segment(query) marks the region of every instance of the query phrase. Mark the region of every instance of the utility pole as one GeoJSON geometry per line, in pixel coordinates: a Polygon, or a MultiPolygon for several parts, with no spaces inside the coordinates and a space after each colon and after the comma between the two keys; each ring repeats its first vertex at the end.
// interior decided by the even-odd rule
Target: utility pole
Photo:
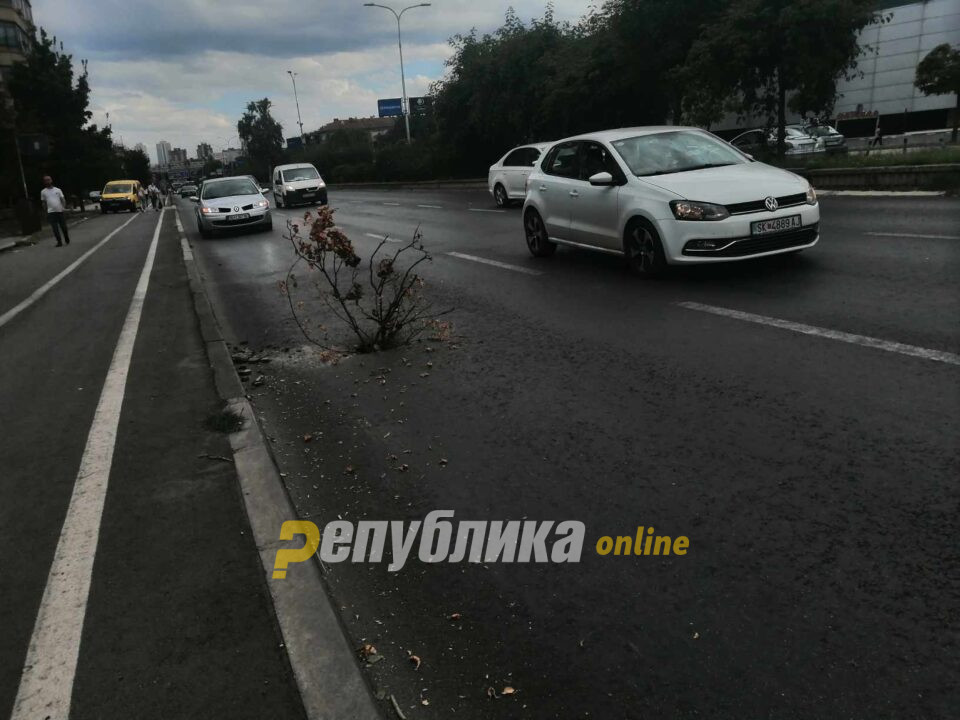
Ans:
{"type": "Polygon", "coordinates": [[[293,85],[298,118],[298,124],[300,128],[300,132],[301,146],[305,146],[305,140],[299,105],[297,90],[295,79],[297,74],[289,70],[287,71],[291,78],[293,85]]]}
{"type": "Polygon", "coordinates": [[[429,7],[432,3],[420,3],[403,8],[398,14],[392,7],[370,2],[364,4],[365,7],[379,7],[390,11],[395,16],[397,23],[398,45],[400,60],[400,65],[402,88],[402,101],[403,105],[402,109],[405,122],[407,144],[411,144],[408,101],[405,86],[405,77],[403,61],[402,48],[401,25],[400,20],[403,14],[408,10],[420,7],[429,7]]]}

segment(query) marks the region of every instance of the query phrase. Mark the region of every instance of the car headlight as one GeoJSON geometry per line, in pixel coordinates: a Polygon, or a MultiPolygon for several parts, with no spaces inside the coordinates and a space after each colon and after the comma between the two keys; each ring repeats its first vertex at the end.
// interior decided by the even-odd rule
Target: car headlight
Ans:
{"type": "Polygon", "coordinates": [[[817,204],[817,196],[815,190],[813,186],[809,186],[806,192],[806,200],[807,204],[813,205],[817,204]]]}
{"type": "Polygon", "coordinates": [[[256,202],[255,206],[259,208],[264,208],[269,207],[269,202],[265,199],[262,200],[257,202],[256,202]]]}
{"type": "Polygon", "coordinates": [[[218,214],[219,210],[214,207],[203,206],[201,209],[201,214],[218,214]]]}
{"type": "Polygon", "coordinates": [[[286,185],[284,188],[286,191],[291,192],[294,190],[293,186],[291,185],[286,185]]]}
{"type": "Polygon", "coordinates": [[[675,200],[670,202],[671,209],[676,219],[681,220],[695,221],[710,220],[721,220],[729,217],[729,212],[724,206],[716,204],[701,202],[682,200],[675,200]]]}

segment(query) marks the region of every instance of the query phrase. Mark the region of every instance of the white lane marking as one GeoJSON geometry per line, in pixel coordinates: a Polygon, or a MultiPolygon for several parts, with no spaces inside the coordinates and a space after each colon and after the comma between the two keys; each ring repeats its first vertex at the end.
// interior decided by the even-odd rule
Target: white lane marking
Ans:
{"type": "Polygon", "coordinates": [[[38,718],[68,718],[95,556],[127,377],[154,261],[164,213],[160,213],[152,241],[106,376],[90,430],[29,645],[11,720],[34,720],[38,718]]]}
{"type": "Polygon", "coordinates": [[[960,236],[950,235],[926,234],[905,233],[883,232],[864,232],[865,235],[883,237],[900,237],[907,238],[930,239],[960,240],[960,236]]]}
{"type": "Polygon", "coordinates": [[[849,343],[923,359],[951,364],[960,365],[960,355],[866,336],[848,333],[740,311],[693,302],[679,302],[678,305],[687,309],[704,312],[800,333],[849,343]]]}
{"type": "Polygon", "coordinates": [[[478,212],[501,213],[507,212],[505,210],[493,209],[472,208],[468,208],[469,211],[478,212]]]}
{"type": "Polygon", "coordinates": [[[423,208],[438,209],[442,209],[443,206],[438,205],[422,204],[418,204],[417,207],[423,208]]]}
{"type": "Polygon", "coordinates": [[[192,250],[186,237],[181,235],[181,246],[184,259],[192,261],[194,258],[192,250]]]}
{"type": "Polygon", "coordinates": [[[384,202],[381,204],[385,205],[392,206],[400,206],[400,203],[396,202],[384,202]]]}
{"type": "Polygon", "coordinates": [[[87,251],[66,268],[20,303],[0,316],[0,327],[4,326],[17,315],[35,303],[64,278],[72,272],[113,237],[139,216],[139,214],[134,214],[127,221],[107,235],[96,245],[87,251]]]}
{"type": "Polygon", "coordinates": [[[184,231],[180,216],[179,209],[174,208],[176,226],[181,235],[184,231]]]}
{"type": "Polygon", "coordinates": [[[370,233],[365,233],[366,236],[379,240],[388,242],[393,243],[398,243],[402,241],[399,239],[387,236],[370,233]]]}
{"type": "Polygon", "coordinates": [[[542,275],[542,272],[528,268],[480,257],[457,252],[448,252],[445,254],[462,259],[485,264],[504,269],[536,276],[542,275]]]}

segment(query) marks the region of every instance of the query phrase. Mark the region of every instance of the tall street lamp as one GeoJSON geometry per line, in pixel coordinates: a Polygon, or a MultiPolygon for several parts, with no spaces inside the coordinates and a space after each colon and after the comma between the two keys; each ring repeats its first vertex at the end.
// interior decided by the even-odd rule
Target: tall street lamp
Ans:
{"type": "Polygon", "coordinates": [[[304,138],[303,125],[301,118],[298,97],[295,79],[297,74],[288,69],[287,73],[290,75],[293,85],[293,86],[298,117],[298,124],[300,128],[301,147],[305,144],[304,138]]]}
{"type": "Polygon", "coordinates": [[[398,35],[398,46],[399,50],[403,100],[403,106],[402,110],[404,115],[407,141],[409,145],[411,141],[409,118],[409,111],[405,86],[405,77],[404,72],[402,50],[401,27],[400,20],[403,14],[408,10],[420,7],[429,7],[432,3],[419,3],[404,8],[398,13],[391,7],[370,2],[364,4],[365,7],[377,7],[385,9],[393,13],[397,21],[398,35]]]}

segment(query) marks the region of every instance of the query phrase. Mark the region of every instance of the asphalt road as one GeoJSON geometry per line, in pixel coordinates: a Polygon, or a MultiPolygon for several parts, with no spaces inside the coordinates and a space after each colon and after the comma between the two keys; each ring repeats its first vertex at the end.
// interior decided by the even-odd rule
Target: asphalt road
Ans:
{"type": "MultiPolygon", "coordinates": [[[[958,635],[958,447],[960,320],[960,201],[942,198],[823,198],[821,244],[799,256],[671,272],[662,281],[644,282],[627,275],[616,258],[561,248],[552,259],[536,260],[525,250],[518,209],[496,211],[483,191],[331,191],[338,223],[366,256],[384,235],[406,240],[418,226],[435,260],[422,272],[437,308],[452,308],[453,338],[324,365],[307,351],[278,288],[294,258],[279,228],[299,211],[277,211],[274,232],[200,241],[186,201],[179,204],[227,338],[273,360],[254,369],[263,383],[249,389],[300,514],[316,521],[417,519],[436,509],[455,509],[457,519],[579,519],[588,527],[581,564],[411,564],[396,574],[379,565],[328,565],[327,580],[354,643],[373,642],[386,659],[368,670],[380,696],[395,695],[408,717],[596,718],[949,718],[960,705],[958,635]],[[638,525],[691,540],[686,557],[599,557],[592,548],[601,535],[632,535],[638,525]],[[491,700],[486,691],[507,686],[517,693],[491,700]],[[412,652],[423,660],[418,671],[406,659],[412,652]]],[[[350,342],[315,300],[308,273],[300,267],[295,297],[306,315],[329,325],[333,343],[350,342]]]]}
{"type": "Polygon", "coordinates": [[[220,409],[198,328],[172,212],[166,212],[158,233],[159,212],[142,215],[99,215],[71,229],[72,244],[56,249],[48,231],[38,246],[0,253],[0,668],[0,718],[67,718],[64,705],[50,704],[50,698],[65,698],[70,718],[303,717],[303,712],[281,643],[239,493],[226,437],[207,428],[206,420],[220,409]],[[116,367],[125,366],[122,349],[136,289],[156,236],[156,249],[125,379],[118,387],[116,367]],[[67,598],[84,582],[88,591],[67,604],[59,601],[58,587],[67,598]],[[65,542],[63,556],[70,558],[52,572],[57,542],[65,542]],[[32,668],[74,666],[74,672],[34,673],[32,668]],[[49,290],[27,308],[16,307],[49,284],[49,290]],[[15,701],[28,676],[36,681],[15,708],[15,701]],[[108,427],[111,404],[120,410],[112,430],[108,427]],[[92,550],[71,558],[71,552],[89,544],[92,550]],[[59,275],[92,252],[81,264],[57,281],[59,275]],[[88,483],[104,471],[109,483],[88,483]],[[84,579],[80,568],[92,560],[92,570],[84,579]]]}

